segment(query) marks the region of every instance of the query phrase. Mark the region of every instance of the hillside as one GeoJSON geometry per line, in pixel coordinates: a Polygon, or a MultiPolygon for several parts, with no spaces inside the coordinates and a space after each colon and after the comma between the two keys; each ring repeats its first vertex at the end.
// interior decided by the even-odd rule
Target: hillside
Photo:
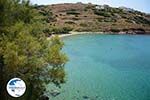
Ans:
{"type": "Polygon", "coordinates": [[[70,31],[70,30],[82,32],[83,31],[85,31],[90,32],[88,31],[97,32],[111,32],[130,33],[135,33],[139,34],[144,33],[149,33],[150,31],[150,15],[145,13],[128,8],[124,7],[114,8],[107,5],[102,5],[86,4],[78,3],[74,4],[70,3],[67,3],[63,4],[56,4],[45,6],[37,6],[35,7],[41,15],[40,19],[41,18],[50,28],[50,30],[48,27],[46,31],[51,33],[52,32],[57,33],[61,32],[61,30],[65,31],[70,31]]]}

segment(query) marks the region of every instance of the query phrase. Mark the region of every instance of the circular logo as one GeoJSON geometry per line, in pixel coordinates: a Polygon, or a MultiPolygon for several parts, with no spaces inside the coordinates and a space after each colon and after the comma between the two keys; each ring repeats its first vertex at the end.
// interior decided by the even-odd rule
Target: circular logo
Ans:
{"type": "Polygon", "coordinates": [[[18,97],[22,96],[25,92],[26,88],[25,82],[19,78],[14,78],[10,80],[7,84],[7,91],[9,94],[10,95],[13,97],[18,97]]]}

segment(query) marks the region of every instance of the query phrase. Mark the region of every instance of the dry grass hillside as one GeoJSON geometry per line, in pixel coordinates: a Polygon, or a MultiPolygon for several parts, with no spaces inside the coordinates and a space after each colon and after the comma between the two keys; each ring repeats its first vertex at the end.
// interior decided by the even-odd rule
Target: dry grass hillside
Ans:
{"type": "Polygon", "coordinates": [[[63,4],[56,4],[45,6],[40,6],[36,7],[41,15],[42,15],[43,21],[45,21],[50,27],[54,27],[56,29],[54,30],[65,27],[69,28],[71,28],[67,30],[80,31],[94,31],[113,32],[122,32],[131,33],[135,32],[140,33],[149,33],[150,31],[150,15],[145,13],[128,8],[123,7],[117,8],[113,8],[107,5],[102,5],[86,4],[78,3],[74,4],[70,3],[67,3],[63,4]]]}

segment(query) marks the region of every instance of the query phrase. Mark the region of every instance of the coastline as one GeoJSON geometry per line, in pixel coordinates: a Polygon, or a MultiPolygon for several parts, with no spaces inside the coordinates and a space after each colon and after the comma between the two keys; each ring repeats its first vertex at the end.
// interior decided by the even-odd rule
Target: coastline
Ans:
{"type": "MultiPolygon", "coordinates": [[[[93,32],[73,32],[69,32],[69,34],[63,34],[57,35],[61,38],[71,36],[76,35],[89,34],[93,34],[93,32]]],[[[94,32],[96,34],[104,34],[104,32],[94,32]]]]}
{"type": "MultiPolygon", "coordinates": [[[[77,35],[88,34],[92,34],[92,32],[72,32],[74,31],[70,32],[67,34],[60,34],[58,35],[60,39],[61,38],[70,36],[77,35]]],[[[104,32],[93,32],[96,34],[104,34],[104,32]]],[[[50,38],[56,35],[53,35],[49,37],[46,39],[48,40],[52,39],[50,38]]]]}
{"type": "MultiPolygon", "coordinates": [[[[127,35],[125,34],[134,35],[140,35],[140,34],[139,34],[132,32],[126,33],[128,32],[117,32],[119,33],[113,32],[76,32],[72,31],[67,34],[58,34],[59,37],[62,38],[75,35],[89,34],[94,34],[92,33],[97,34],[105,34],[118,35],[127,35]]],[[[56,35],[54,35],[51,36],[47,38],[47,40],[52,39],[50,38],[56,35]]],[[[150,33],[150,32],[146,32],[146,33],[150,33]]],[[[149,34],[145,34],[146,36],[147,35],[149,34]]],[[[144,34],[141,34],[141,35],[144,35],[144,34]]]]}

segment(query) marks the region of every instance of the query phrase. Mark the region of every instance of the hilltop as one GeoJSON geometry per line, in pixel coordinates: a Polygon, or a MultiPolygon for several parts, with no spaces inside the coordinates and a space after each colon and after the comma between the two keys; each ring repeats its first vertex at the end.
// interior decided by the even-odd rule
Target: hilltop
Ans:
{"type": "Polygon", "coordinates": [[[72,31],[83,32],[83,31],[90,32],[116,32],[134,34],[132,33],[141,34],[146,33],[150,33],[150,15],[133,9],[124,7],[115,8],[108,5],[97,5],[89,3],[90,4],[76,3],[66,3],[62,4],[55,4],[44,6],[35,6],[35,7],[40,14],[41,16],[42,21],[46,23],[48,25],[46,31],[50,33],[53,32],[53,33],[57,33],[62,32],[60,33],[65,33],[72,30],[72,31]]]}

